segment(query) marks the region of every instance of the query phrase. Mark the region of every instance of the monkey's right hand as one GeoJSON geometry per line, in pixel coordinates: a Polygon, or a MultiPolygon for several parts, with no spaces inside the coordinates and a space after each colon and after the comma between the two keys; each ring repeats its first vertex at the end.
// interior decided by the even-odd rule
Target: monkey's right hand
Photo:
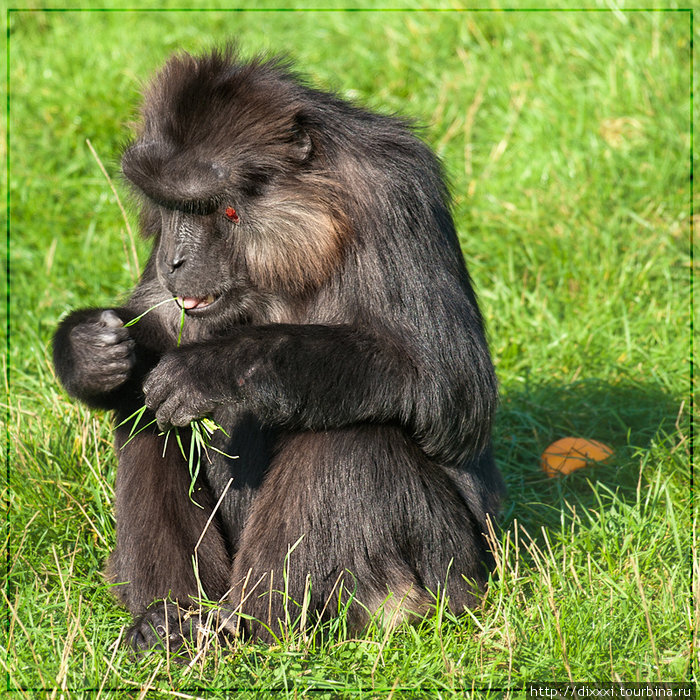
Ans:
{"type": "Polygon", "coordinates": [[[123,384],[130,376],[135,363],[134,341],[120,318],[114,310],[97,310],[85,312],[77,312],[78,318],[70,317],[66,320],[67,326],[57,332],[54,344],[54,354],[57,368],[64,384],[69,392],[81,398],[108,393],[123,384]]]}

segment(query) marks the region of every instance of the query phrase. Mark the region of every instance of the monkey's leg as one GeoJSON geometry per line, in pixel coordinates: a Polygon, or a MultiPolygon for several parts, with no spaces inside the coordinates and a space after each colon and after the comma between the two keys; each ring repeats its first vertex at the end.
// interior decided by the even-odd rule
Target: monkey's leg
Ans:
{"type": "Polygon", "coordinates": [[[171,605],[165,613],[161,600],[172,601],[186,610],[193,600],[203,595],[216,600],[225,594],[230,573],[230,559],[215,519],[207,524],[212,511],[213,500],[205,484],[198,481],[190,499],[190,474],[175,439],[171,436],[164,455],[163,438],[146,431],[136,435],[127,445],[123,429],[117,429],[117,448],[119,459],[116,487],[117,546],[109,561],[108,572],[110,578],[116,585],[115,592],[137,619],[128,636],[129,642],[138,651],[168,642],[172,648],[182,643],[178,605],[171,605]]]}
{"type": "Polygon", "coordinates": [[[319,615],[328,618],[352,597],[347,620],[352,628],[362,628],[374,613],[380,610],[382,624],[394,624],[409,616],[426,614],[433,599],[428,591],[448,591],[455,609],[475,604],[475,585],[461,575],[483,584],[486,576],[484,543],[472,514],[451,479],[410,441],[400,429],[381,426],[363,426],[341,430],[301,434],[291,438],[281,447],[252,507],[234,563],[231,607],[257,619],[238,622],[234,616],[229,627],[240,625],[254,636],[269,640],[306,611],[307,623],[313,624],[319,615]]]}

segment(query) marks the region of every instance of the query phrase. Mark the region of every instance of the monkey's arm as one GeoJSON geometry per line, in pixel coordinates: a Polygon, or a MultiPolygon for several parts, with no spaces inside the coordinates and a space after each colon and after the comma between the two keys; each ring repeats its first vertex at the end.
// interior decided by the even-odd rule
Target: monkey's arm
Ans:
{"type": "Polygon", "coordinates": [[[183,425],[202,413],[198,403],[206,404],[208,408],[227,403],[242,403],[265,421],[297,428],[321,429],[362,420],[380,420],[395,417],[402,399],[398,387],[406,383],[409,364],[390,343],[347,326],[297,325],[276,325],[238,329],[234,338],[190,345],[167,354],[148,378],[144,386],[147,406],[157,410],[158,421],[165,425],[183,425]]]}
{"type": "Polygon", "coordinates": [[[335,428],[360,422],[390,422],[406,426],[430,454],[452,461],[459,458],[459,453],[481,447],[477,437],[469,432],[469,426],[490,424],[492,406],[495,402],[495,386],[490,386],[475,371],[473,381],[484,383],[469,389],[469,393],[484,394],[477,402],[466,396],[455,406],[453,388],[442,386],[445,377],[434,376],[414,364],[405,344],[395,337],[379,335],[352,326],[280,325],[240,328],[232,338],[183,347],[166,354],[144,383],[145,403],[155,412],[161,427],[186,424],[193,419],[215,411],[218,406],[238,404],[254,413],[265,422],[299,430],[319,430],[335,428]],[[423,411],[418,404],[442,401],[435,411],[423,411]],[[455,444],[459,430],[464,433],[461,447],[455,444]],[[442,441],[446,435],[451,444],[449,448],[442,441]]]}

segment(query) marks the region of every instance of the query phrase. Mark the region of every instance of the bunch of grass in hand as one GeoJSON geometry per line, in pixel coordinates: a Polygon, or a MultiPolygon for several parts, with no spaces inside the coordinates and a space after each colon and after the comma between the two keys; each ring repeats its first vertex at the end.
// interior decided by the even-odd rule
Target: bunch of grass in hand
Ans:
{"type": "MultiPolygon", "coordinates": [[[[163,454],[164,456],[171,434],[174,434],[178,446],[183,457],[187,461],[190,477],[189,496],[193,503],[201,507],[193,498],[195,484],[201,469],[202,455],[206,455],[207,460],[211,461],[207,450],[212,450],[230,458],[234,457],[213,446],[212,437],[216,430],[221,430],[228,438],[228,433],[215,421],[209,417],[201,417],[191,421],[189,427],[191,435],[189,449],[186,449],[178,428],[174,426],[159,434],[165,436],[163,454]]],[[[141,432],[157,422],[155,418],[146,424],[139,427],[147,406],[143,405],[120,423],[117,427],[133,422],[124,447],[141,432]]],[[[177,299],[171,298],[160,302],[125,324],[126,328],[136,323],[148,313],[159,306],[170,301],[177,303],[177,299]]],[[[177,346],[180,347],[185,319],[185,308],[180,306],[181,310],[177,346]]]]}

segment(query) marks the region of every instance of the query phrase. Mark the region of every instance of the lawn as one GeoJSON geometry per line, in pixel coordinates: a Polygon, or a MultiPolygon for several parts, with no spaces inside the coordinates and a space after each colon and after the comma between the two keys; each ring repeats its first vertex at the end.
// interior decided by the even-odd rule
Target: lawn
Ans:
{"type": "MultiPolygon", "coordinates": [[[[1,642],[8,689],[17,697],[114,697],[149,693],[156,697],[271,697],[441,697],[517,694],[529,683],[559,681],[696,682],[700,611],[693,605],[692,568],[698,581],[697,520],[691,493],[690,357],[691,217],[691,15],[688,11],[598,12],[76,12],[16,11],[9,14],[9,236],[8,449],[6,633],[1,642]],[[275,648],[238,642],[185,666],[157,653],[136,664],[116,642],[130,622],[100,573],[115,536],[111,505],[115,468],[109,417],[74,404],[57,383],[51,364],[50,338],[61,315],[74,307],[113,305],[132,286],[136,275],[121,210],[87,143],[88,139],[127,205],[131,226],[137,218],[118,175],[119,150],[128,137],[143,81],[175,49],[198,50],[234,37],[247,55],[264,50],[289,52],[314,83],[384,112],[401,112],[424,126],[421,135],[440,155],[449,175],[462,247],[481,301],[502,393],[493,439],[509,494],[494,533],[499,570],[480,608],[456,619],[441,608],[421,625],[348,637],[341,621],[313,639],[296,634],[275,648]],[[539,458],[550,442],[570,434],[602,441],[615,451],[607,463],[548,479],[539,458]]],[[[138,257],[143,265],[148,247],[138,242],[138,257]]]]}

